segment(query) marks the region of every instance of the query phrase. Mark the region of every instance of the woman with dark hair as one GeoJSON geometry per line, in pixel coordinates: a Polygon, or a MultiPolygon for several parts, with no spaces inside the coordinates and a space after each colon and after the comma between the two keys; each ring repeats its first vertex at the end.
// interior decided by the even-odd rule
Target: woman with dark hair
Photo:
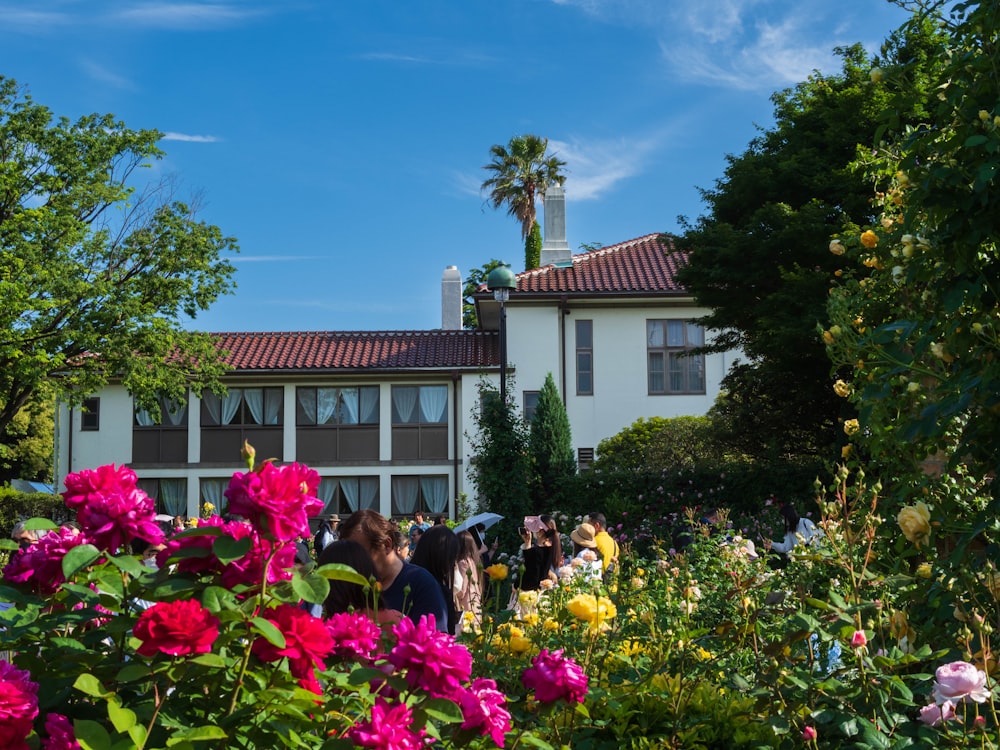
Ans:
{"type": "Polygon", "coordinates": [[[421,537],[420,542],[412,552],[410,558],[410,563],[428,571],[439,585],[447,608],[447,632],[454,634],[459,624],[454,588],[456,565],[460,552],[461,546],[457,536],[446,524],[437,524],[426,530],[421,537]]]}
{"type": "Polygon", "coordinates": [[[481,610],[484,591],[480,549],[473,534],[468,531],[461,531],[458,535],[461,546],[456,566],[455,579],[455,598],[459,617],[463,617],[466,612],[471,613],[471,625],[478,626],[481,621],[481,610]]]}
{"type": "Polygon", "coordinates": [[[822,533],[811,520],[800,516],[794,506],[790,503],[783,503],[778,511],[783,518],[785,535],[782,541],[769,541],[769,549],[775,552],[786,554],[800,544],[810,544],[822,533]]]}
{"type": "Polygon", "coordinates": [[[549,579],[554,582],[558,580],[556,572],[562,563],[561,541],[553,519],[546,517],[525,517],[525,525],[521,530],[523,567],[519,587],[521,591],[534,591],[540,589],[542,580],[549,579]],[[549,518],[549,522],[544,521],[544,518],[549,518]]]}
{"type": "MultiPolygon", "coordinates": [[[[352,611],[382,610],[383,606],[380,590],[373,586],[367,588],[357,583],[333,579],[329,579],[330,591],[324,603],[324,609],[327,616],[352,611]]],[[[320,566],[334,563],[349,566],[370,582],[378,582],[378,576],[369,552],[359,543],[351,540],[338,540],[327,545],[323,550],[318,561],[320,566]]]]}

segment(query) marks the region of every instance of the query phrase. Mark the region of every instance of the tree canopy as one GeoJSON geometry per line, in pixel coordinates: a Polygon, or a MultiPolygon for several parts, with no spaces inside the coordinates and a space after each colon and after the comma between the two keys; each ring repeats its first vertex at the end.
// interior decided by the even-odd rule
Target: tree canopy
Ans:
{"type": "Polygon", "coordinates": [[[508,214],[516,218],[521,225],[522,240],[526,240],[536,220],[536,198],[544,198],[547,187],[552,184],[562,184],[566,178],[560,171],[566,162],[547,154],[548,139],[529,134],[513,137],[506,146],[497,144],[489,148],[493,160],[483,168],[492,174],[481,186],[483,191],[488,191],[487,200],[495,210],[506,205],[508,214]]]}
{"type": "MultiPolygon", "coordinates": [[[[828,285],[841,264],[826,250],[829,238],[847,224],[867,224],[875,218],[870,181],[850,167],[860,146],[871,149],[887,108],[896,111],[899,122],[914,122],[924,110],[924,98],[918,94],[904,100],[871,81],[870,68],[901,59],[926,59],[928,31],[891,36],[880,56],[869,59],[860,45],[838,49],[843,69],[835,76],[813,75],[806,81],[773,96],[775,124],[752,141],[744,154],[729,157],[725,174],[712,189],[702,191],[709,212],[692,225],[682,218],[684,233],[673,242],[690,256],[678,279],[710,313],[700,321],[716,333],[705,352],[742,351],[742,358],[722,382],[727,397],[717,405],[721,423],[728,423],[740,448],[761,455],[823,454],[838,437],[837,426],[851,408],[833,394],[829,360],[815,333],[816,322],[825,320],[828,285]]],[[[918,91],[924,91],[920,78],[914,82],[918,91]]]]}
{"type": "Polygon", "coordinates": [[[225,367],[208,335],[182,329],[180,315],[194,317],[232,289],[233,266],[222,253],[237,250],[236,242],[214,226],[197,221],[191,207],[173,199],[171,183],[164,181],[143,188],[136,171],[162,156],[157,130],[131,130],[111,115],[91,114],[73,122],[32,101],[13,80],[0,77],[0,300],[0,434],[43,387],[50,387],[61,399],[77,402],[113,379],[119,379],[148,411],[159,415],[158,396],[184,401],[190,389],[216,387],[225,367]]]}

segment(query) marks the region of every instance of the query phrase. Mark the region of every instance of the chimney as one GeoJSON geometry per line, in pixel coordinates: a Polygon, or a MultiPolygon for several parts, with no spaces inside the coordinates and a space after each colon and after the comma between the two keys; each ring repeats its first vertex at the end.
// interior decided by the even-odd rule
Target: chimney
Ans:
{"type": "Polygon", "coordinates": [[[463,324],[462,319],[462,302],[463,282],[457,266],[451,265],[444,270],[442,280],[442,318],[441,329],[446,330],[460,330],[463,324]]]}
{"type": "Polygon", "coordinates": [[[566,240],[565,195],[562,185],[550,185],[546,190],[543,202],[544,224],[543,245],[541,250],[540,263],[541,268],[550,265],[572,265],[572,252],[566,240]]]}

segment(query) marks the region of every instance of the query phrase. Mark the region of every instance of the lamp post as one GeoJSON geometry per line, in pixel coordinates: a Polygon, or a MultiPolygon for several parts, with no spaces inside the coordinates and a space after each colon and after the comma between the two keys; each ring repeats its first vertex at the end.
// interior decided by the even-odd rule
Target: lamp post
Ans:
{"type": "Polygon", "coordinates": [[[510,291],[516,289],[516,277],[509,266],[502,265],[493,269],[487,276],[487,289],[493,293],[495,299],[499,304],[499,325],[501,361],[500,366],[500,395],[503,408],[507,409],[506,397],[507,343],[506,320],[506,304],[509,299],[510,291]]]}

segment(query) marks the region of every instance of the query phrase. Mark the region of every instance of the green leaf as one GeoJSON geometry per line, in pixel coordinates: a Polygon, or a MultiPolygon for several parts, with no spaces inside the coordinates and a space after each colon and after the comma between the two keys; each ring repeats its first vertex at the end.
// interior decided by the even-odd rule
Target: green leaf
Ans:
{"type": "Polygon", "coordinates": [[[968,137],[964,143],[964,147],[969,148],[977,146],[985,143],[989,140],[987,136],[983,134],[977,134],[968,137]]]}
{"type": "Polygon", "coordinates": [[[97,722],[89,720],[76,719],[74,722],[74,732],[76,740],[80,745],[83,750],[111,750],[111,740],[107,731],[102,725],[97,722]]]}
{"type": "Polygon", "coordinates": [[[24,521],[24,527],[28,530],[44,530],[48,531],[57,529],[59,526],[49,519],[38,517],[34,517],[24,521]]]}
{"type": "Polygon", "coordinates": [[[266,619],[261,617],[254,617],[251,621],[255,629],[271,643],[279,648],[284,648],[286,645],[286,641],[282,633],[273,623],[266,619]]]}
{"type": "Polygon", "coordinates": [[[218,558],[221,563],[226,564],[242,558],[248,553],[251,547],[251,541],[249,537],[237,539],[225,535],[217,538],[212,545],[212,552],[218,558]]]}
{"type": "Polygon", "coordinates": [[[333,563],[319,567],[313,572],[327,579],[343,581],[357,584],[367,588],[370,585],[369,580],[362,576],[349,566],[337,563],[333,563]]]}
{"type": "Polygon", "coordinates": [[[520,744],[532,745],[534,747],[542,748],[545,750],[554,750],[553,746],[541,739],[528,732],[527,732],[519,737],[520,744]]]}
{"type": "Polygon", "coordinates": [[[298,598],[310,603],[321,604],[324,602],[329,593],[330,587],[329,581],[324,577],[311,572],[306,576],[300,576],[297,571],[291,581],[293,590],[298,598]]]}
{"type": "Polygon", "coordinates": [[[125,683],[148,678],[152,673],[150,669],[147,665],[139,663],[131,663],[123,667],[116,675],[115,680],[121,683],[125,683]]]}
{"type": "Polygon", "coordinates": [[[89,544],[84,544],[71,548],[63,558],[61,565],[63,574],[68,580],[79,571],[95,562],[101,555],[101,551],[89,544]]]}
{"type": "Polygon", "coordinates": [[[139,577],[149,569],[140,562],[135,556],[129,555],[121,555],[119,556],[113,556],[108,559],[110,563],[120,570],[134,577],[139,577]]]}
{"type": "Polygon", "coordinates": [[[167,740],[167,746],[173,746],[185,741],[194,742],[212,740],[225,739],[229,736],[222,728],[216,725],[206,725],[176,732],[167,740]]]}
{"type": "Polygon", "coordinates": [[[132,727],[136,725],[136,714],[131,710],[122,706],[116,696],[108,701],[108,715],[110,720],[116,731],[121,732],[128,732],[132,727]]]}
{"type": "Polygon", "coordinates": [[[456,723],[464,720],[461,710],[457,704],[450,700],[442,698],[433,698],[428,700],[421,704],[421,708],[430,717],[438,721],[446,723],[456,723]]]}
{"type": "Polygon", "coordinates": [[[201,598],[202,604],[211,611],[217,613],[223,610],[238,609],[238,602],[234,594],[229,590],[219,586],[209,586],[203,592],[201,598]]]}
{"type": "Polygon", "coordinates": [[[112,694],[110,691],[105,690],[98,679],[94,675],[87,673],[83,673],[78,676],[73,685],[78,690],[89,696],[96,697],[105,697],[112,694]]]}
{"type": "Polygon", "coordinates": [[[220,654],[210,653],[201,654],[189,660],[189,663],[195,663],[204,666],[215,668],[223,668],[226,666],[226,662],[220,654]]]}
{"type": "Polygon", "coordinates": [[[128,730],[128,734],[136,747],[141,747],[145,745],[147,737],[147,732],[145,727],[140,724],[135,724],[128,730]]]}

